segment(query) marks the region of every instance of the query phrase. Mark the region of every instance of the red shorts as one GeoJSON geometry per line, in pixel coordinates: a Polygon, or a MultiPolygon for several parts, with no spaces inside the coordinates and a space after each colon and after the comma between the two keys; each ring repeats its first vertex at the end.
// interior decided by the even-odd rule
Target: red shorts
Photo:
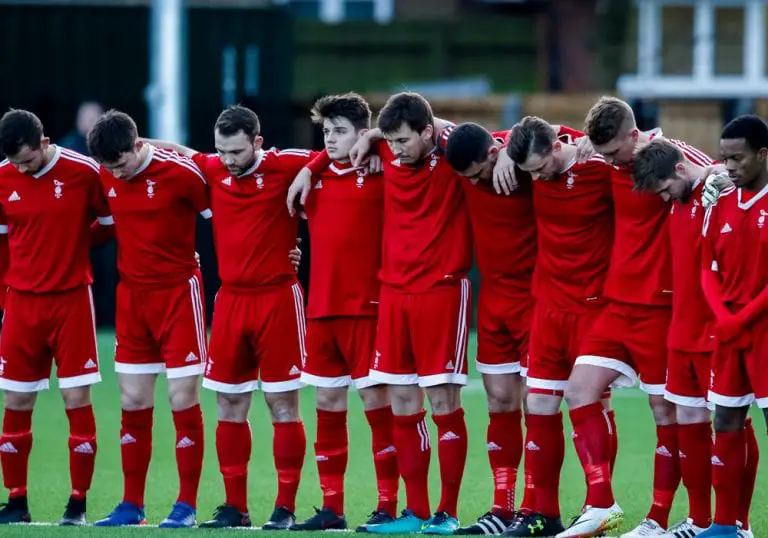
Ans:
{"type": "Polygon", "coordinates": [[[708,407],[707,398],[711,375],[711,352],[687,352],[669,348],[668,355],[668,366],[665,399],[677,405],[704,408],[708,407]]]}
{"type": "Polygon", "coordinates": [[[369,370],[373,359],[378,319],[374,316],[352,316],[309,319],[307,323],[307,358],[301,376],[302,383],[318,387],[329,388],[349,386],[353,382],[358,389],[379,384],[369,379],[369,370]]]}
{"type": "Polygon", "coordinates": [[[476,370],[483,374],[506,374],[519,373],[521,369],[521,361],[528,355],[528,343],[533,305],[532,298],[507,298],[500,294],[494,292],[492,288],[486,286],[481,288],[478,301],[477,334],[477,347],[476,370]]]}
{"type": "Polygon", "coordinates": [[[116,305],[116,336],[115,371],[122,374],[157,374],[165,372],[169,380],[202,374],[206,355],[206,336],[204,299],[201,276],[198,272],[184,284],[159,289],[135,290],[121,283],[117,288],[116,305]]]}
{"type": "Polygon", "coordinates": [[[533,314],[527,384],[530,388],[561,393],[565,390],[574,364],[579,354],[582,341],[602,309],[602,303],[584,313],[566,312],[549,305],[538,303],[535,308],[533,314]]]}
{"type": "Polygon", "coordinates": [[[666,380],[667,350],[666,342],[671,318],[671,308],[662,306],[647,306],[608,302],[597,317],[582,344],[576,364],[588,364],[611,369],[622,374],[613,384],[618,387],[630,387],[635,385],[639,377],[641,389],[650,395],[664,395],[666,380]]]}
{"type": "Polygon", "coordinates": [[[471,304],[470,299],[471,292],[469,279],[462,279],[457,285],[443,286],[428,292],[413,294],[396,291],[384,285],[380,290],[379,321],[373,365],[369,374],[372,380],[391,385],[417,385],[425,387],[447,384],[466,384],[467,370],[466,354],[471,304]]]}
{"type": "Polygon", "coordinates": [[[222,393],[245,393],[257,390],[259,378],[264,392],[284,392],[296,390],[303,386],[300,377],[306,354],[304,342],[306,331],[302,288],[298,283],[257,293],[244,293],[222,289],[216,298],[212,323],[209,354],[204,374],[203,387],[222,393]]]}
{"type": "Polygon", "coordinates": [[[59,387],[63,389],[91,385],[100,381],[93,301],[90,285],[61,293],[39,294],[17,292],[13,290],[7,291],[2,336],[0,340],[0,389],[18,392],[35,392],[49,389],[52,362],[56,362],[59,387]]]}
{"type": "Polygon", "coordinates": [[[768,358],[768,316],[764,316],[755,323],[750,329],[751,344],[747,349],[737,350],[726,344],[716,344],[716,349],[713,356],[711,386],[708,394],[710,402],[723,407],[742,407],[750,405],[754,402],[762,409],[768,408],[768,371],[766,367],[766,358],[768,358]]]}

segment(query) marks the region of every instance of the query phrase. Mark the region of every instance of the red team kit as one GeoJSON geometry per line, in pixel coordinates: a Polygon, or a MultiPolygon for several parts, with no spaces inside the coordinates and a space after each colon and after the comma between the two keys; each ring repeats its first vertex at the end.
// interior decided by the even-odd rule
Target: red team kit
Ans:
{"type": "MultiPolygon", "coordinates": [[[[416,164],[403,164],[386,140],[375,141],[371,150],[381,161],[383,173],[329,158],[327,152],[259,148],[249,169],[234,177],[217,153],[188,156],[150,144],[144,160],[127,181],[90,158],[52,144],[47,164],[31,175],[8,160],[0,162],[0,231],[8,241],[0,246],[0,265],[5,266],[0,354],[0,389],[16,394],[48,390],[53,363],[61,389],[80,389],[100,381],[89,249],[115,236],[120,280],[117,290],[114,370],[121,374],[164,374],[171,380],[202,376],[202,386],[225,396],[288,393],[309,385],[324,389],[417,386],[428,390],[467,383],[472,291],[468,274],[475,260],[482,281],[477,300],[477,373],[523,376],[528,394],[569,398],[569,380],[578,364],[618,372],[614,387],[634,386],[679,406],[704,409],[768,406],[768,380],[759,363],[768,349],[768,315],[756,315],[748,330],[724,337],[707,278],[719,281],[717,298],[731,314],[754,309],[768,282],[768,185],[757,192],[729,185],[709,209],[702,202],[707,177],[697,180],[688,199],[668,202],[654,192],[637,192],[631,164],[611,165],[600,154],[570,162],[552,179],[517,171],[518,185],[511,195],[499,194],[489,180],[458,175],[444,154],[455,126],[450,125],[434,136],[434,149],[416,164]],[[288,189],[305,166],[311,171],[311,190],[304,207],[311,239],[310,293],[307,301],[287,253],[296,245],[299,222],[286,211],[288,189]],[[195,223],[199,216],[211,220],[221,282],[208,339],[202,274],[195,257],[195,223]]],[[[427,484],[431,449],[425,409],[409,414],[369,409],[381,522],[364,529],[374,533],[410,532],[512,535],[515,518],[528,517],[528,535],[537,536],[534,516],[560,520],[560,473],[564,457],[563,416],[522,412],[519,401],[515,411],[489,412],[488,454],[493,476],[493,509],[474,526],[458,529],[458,498],[468,449],[464,409],[432,414],[437,428],[442,487],[437,512],[431,511],[427,484]],[[516,477],[525,450],[525,499],[515,503],[516,477]],[[401,518],[396,512],[399,476],[404,479],[407,503],[401,518]]],[[[748,481],[744,432],[703,453],[699,446],[712,444],[710,423],[679,424],[657,425],[653,501],[648,517],[662,532],[627,536],[697,537],[711,522],[710,489],[717,476],[716,459],[740,453],[735,469],[748,481]],[[669,511],[681,478],[689,490],[691,534],[667,534],[669,511]],[[710,466],[712,475],[699,483],[687,478],[710,466]]],[[[615,415],[599,403],[571,408],[575,445],[587,478],[586,506],[619,513],[583,532],[564,530],[557,537],[597,536],[622,522],[610,483],[618,446],[615,415]]],[[[248,525],[247,470],[251,449],[250,425],[220,417],[215,439],[227,502],[248,525]]],[[[123,411],[121,438],[126,501],[143,510],[152,429],[151,410],[123,411]]],[[[4,483],[12,498],[26,498],[28,460],[32,445],[31,409],[6,407],[0,446],[4,483]]],[[[292,420],[274,422],[275,461],[279,485],[275,506],[293,515],[306,444],[303,422],[292,420]]],[[[83,500],[92,480],[97,442],[92,408],[89,401],[68,408],[72,499],[83,500]]],[[[180,484],[179,502],[196,507],[204,441],[199,405],[192,412],[174,411],[180,484]]],[[[316,452],[324,500],[342,517],[346,449],[318,433],[316,452]]],[[[747,514],[738,506],[722,505],[719,495],[714,525],[739,525],[737,531],[710,536],[748,536],[747,514]]],[[[666,139],[691,163],[709,170],[717,161],[682,141],[666,139]]],[[[556,141],[575,146],[585,133],[560,126],[556,141]]],[[[512,130],[490,134],[504,152],[512,130]]],[[[318,423],[333,425],[334,418],[318,409],[318,423]]],[[[648,133],[651,140],[665,138],[658,128],[648,133]]]]}

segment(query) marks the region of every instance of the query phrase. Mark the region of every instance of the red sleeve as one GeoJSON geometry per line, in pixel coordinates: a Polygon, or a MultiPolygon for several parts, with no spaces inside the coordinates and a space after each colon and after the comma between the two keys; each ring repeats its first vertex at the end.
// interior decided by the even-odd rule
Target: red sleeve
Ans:
{"type": "Polygon", "coordinates": [[[195,164],[187,168],[186,166],[181,178],[184,183],[184,190],[194,209],[202,216],[207,219],[211,217],[210,201],[207,183],[201,171],[195,164]]]}
{"type": "Polygon", "coordinates": [[[322,152],[289,148],[280,150],[276,154],[280,164],[280,169],[285,171],[291,175],[291,182],[295,176],[302,168],[306,167],[322,152]]]}
{"type": "Polygon", "coordinates": [[[717,319],[720,320],[731,315],[730,310],[724,305],[722,290],[722,281],[719,273],[719,269],[715,255],[714,245],[716,240],[717,218],[715,210],[716,206],[708,209],[705,215],[701,241],[702,267],[701,285],[706,299],[717,319]]]}
{"type": "Polygon", "coordinates": [[[97,218],[91,223],[90,230],[91,247],[104,244],[115,236],[114,227],[114,222],[108,202],[103,192],[100,176],[96,173],[91,184],[91,192],[90,209],[97,218]]]}
{"type": "Polygon", "coordinates": [[[4,309],[6,287],[4,283],[4,278],[7,272],[9,264],[9,249],[7,232],[0,235],[0,309],[4,309]]]}
{"type": "Polygon", "coordinates": [[[311,159],[309,163],[306,166],[309,168],[313,175],[318,174],[327,168],[331,163],[331,159],[330,159],[326,150],[321,150],[323,151],[318,152],[315,157],[311,159]]]}
{"type": "Polygon", "coordinates": [[[577,139],[585,136],[585,133],[576,129],[563,125],[559,125],[558,137],[565,136],[569,136],[573,139],[577,139]]]}
{"type": "Polygon", "coordinates": [[[509,138],[511,134],[512,130],[499,131],[491,133],[493,138],[496,140],[501,141],[505,148],[508,144],[509,138]]]}
{"type": "Polygon", "coordinates": [[[447,146],[448,139],[450,135],[455,129],[456,125],[451,123],[442,129],[436,138],[437,142],[437,145],[440,150],[445,151],[447,146]]]}
{"type": "Polygon", "coordinates": [[[208,172],[209,164],[213,158],[218,158],[218,156],[214,154],[209,154],[198,152],[191,157],[191,160],[197,165],[199,169],[202,173],[204,177],[209,177],[208,172]]]}

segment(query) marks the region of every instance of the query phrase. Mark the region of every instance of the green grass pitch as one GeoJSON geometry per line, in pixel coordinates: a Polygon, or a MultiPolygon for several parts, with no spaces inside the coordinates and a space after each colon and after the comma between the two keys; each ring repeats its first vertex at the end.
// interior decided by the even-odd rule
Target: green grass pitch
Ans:
{"type": "MultiPolygon", "coordinates": [[[[615,397],[620,447],[614,485],[617,499],[627,515],[625,528],[632,528],[643,516],[650,505],[655,435],[647,400],[638,390],[619,391],[615,397]]],[[[58,391],[54,389],[39,396],[34,416],[34,442],[30,465],[30,500],[33,519],[37,522],[56,522],[62,513],[69,493],[67,442],[68,426],[58,391]]],[[[89,521],[107,514],[121,498],[122,486],[119,444],[120,415],[118,389],[112,367],[113,335],[102,332],[99,337],[103,382],[94,388],[93,397],[98,427],[98,456],[93,486],[88,497],[89,521]]],[[[460,500],[460,518],[465,525],[487,510],[491,502],[492,485],[486,450],[485,432],[488,420],[484,393],[476,373],[463,395],[469,431],[469,454],[460,500]]],[[[165,394],[165,384],[161,381],[158,386],[154,431],[154,453],[149,472],[146,499],[146,511],[149,524],[157,524],[168,513],[177,492],[177,479],[174,455],[174,430],[165,394]]],[[[357,394],[351,393],[349,414],[350,456],[346,484],[346,506],[348,522],[352,528],[360,523],[375,506],[376,494],[370,446],[370,435],[357,394]]],[[[256,395],[250,418],[254,437],[250,474],[249,506],[254,524],[259,525],[270,515],[276,488],[276,481],[271,452],[272,430],[262,396],[256,395]]],[[[207,436],[205,461],[198,507],[198,520],[206,519],[224,498],[214,445],[216,418],[215,397],[210,391],[202,390],[202,400],[207,436]]],[[[315,433],[314,393],[311,388],[302,392],[302,415],[306,425],[308,447],[297,510],[299,519],[306,518],[321,501],[312,446],[315,433]]],[[[157,529],[64,529],[48,526],[13,526],[0,529],[0,536],[134,536],[172,532],[196,536],[222,534],[200,529],[169,531],[157,529]]],[[[568,434],[566,460],[562,475],[561,496],[564,520],[577,513],[584,498],[584,479],[568,434]]],[[[761,469],[752,509],[752,524],[756,536],[768,536],[768,473],[761,469]]],[[[432,427],[433,454],[430,478],[432,499],[436,506],[439,490],[435,431],[432,427]]],[[[685,516],[687,504],[685,492],[681,487],[670,519],[675,522],[685,516]]],[[[754,415],[762,450],[768,449],[762,417],[754,415]]],[[[475,339],[470,342],[470,356],[474,357],[475,339]]],[[[566,419],[567,434],[571,426],[566,419]]],[[[401,505],[404,498],[401,486],[401,505]]]]}

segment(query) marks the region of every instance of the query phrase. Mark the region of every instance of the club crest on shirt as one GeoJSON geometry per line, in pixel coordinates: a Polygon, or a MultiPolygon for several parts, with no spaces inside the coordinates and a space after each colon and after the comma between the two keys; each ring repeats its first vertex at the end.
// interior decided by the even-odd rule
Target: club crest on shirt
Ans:
{"type": "Polygon", "coordinates": [[[366,174],[365,170],[359,170],[357,171],[357,175],[356,184],[357,188],[363,188],[364,186],[365,178],[366,174]]]}
{"type": "Polygon", "coordinates": [[[429,168],[430,166],[430,171],[433,171],[437,165],[438,163],[438,156],[434,154],[433,154],[430,161],[429,168]]]}
{"type": "Polygon", "coordinates": [[[149,179],[146,179],[146,183],[147,187],[146,189],[147,197],[151,199],[155,196],[154,186],[157,184],[153,181],[149,179]]]}
{"type": "Polygon", "coordinates": [[[258,189],[263,189],[264,187],[264,183],[263,174],[256,174],[255,179],[256,185],[258,189]]]}
{"type": "Polygon", "coordinates": [[[762,229],[765,226],[766,216],[768,216],[768,212],[764,210],[760,209],[760,215],[758,218],[757,223],[758,227],[762,229]]]}
{"type": "Polygon", "coordinates": [[[573,189],[575,185],[575,181],[576,175],[571,171],[570,170],[567,174],[566,183],[566,188],[569,190],[573,189]]]}
{"type": "Polygon", "coordinates": [[[690,218],[693,219],[695,218],[698,211],[699,205],[700,207],[700,202],[697,200],[693,200],[693,204],[692,205],[690,214],[690,218]]]}
{"type": "Polygon", "coordinates": [[[64,185],[64,183],[58,180],[54,179],[53,181],[54,187],[54,195],[56,199],[61,199],[63,194],[62,189],[64,185]]]}

